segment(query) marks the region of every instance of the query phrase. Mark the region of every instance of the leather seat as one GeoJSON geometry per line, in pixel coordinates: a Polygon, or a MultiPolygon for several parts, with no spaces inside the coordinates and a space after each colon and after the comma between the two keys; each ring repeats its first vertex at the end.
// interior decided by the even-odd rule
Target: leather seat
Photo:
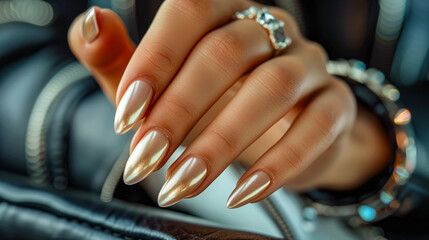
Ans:
{"type": "Polygon", "coordinates": [[[85,192],[75,191],[59,191],[48,188],[31,185],[23,178],[1,172],[0,177],[0,239],[88,239],[92,240],[99,239],[161,239],[165,240],[172,239],[273,239],[265,236],[243,232],[228,230],[212,222],[183,214],[124,202],[118,200],[108,203],[100,201],[96,195],[85,192]]]}

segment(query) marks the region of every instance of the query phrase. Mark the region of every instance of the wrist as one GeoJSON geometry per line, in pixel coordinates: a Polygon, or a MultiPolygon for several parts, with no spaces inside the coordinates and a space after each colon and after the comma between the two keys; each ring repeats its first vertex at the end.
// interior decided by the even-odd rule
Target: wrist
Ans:
{"type": "MultiPolygon", "coordinates": [[[[371,108],[373,111],[383,123],[390,137],[393,157],[390,163],[377,177],[380,177],[377,182],[368,181],[364,186],[373,187],[371,193],[359,191],[347,192],[352,194],[345,197],[337,193],[331,194],[327,191],[319,191],[316,197],[312,197],[310,193],[303,197],[305,198],[311,206],[315,207],[320,215],[350,218],[355,218],[360,221],[367,222],[377,221],[393,214],[400,208],[403,196],[401,192],[414,170],[416,158],[416,150],[413,136],[413,132],[410,123],[411,115],[407,109],[402,109],[398,107],[399,91],[391,85],[385,83],[383,74],[373,69],[365,70],[363,63],[356,61],[338,61],[328,63],[328,72],[334,75],[338,75],[349,81],[349,84],[357,98],[365,105],[371,108]],[[330,198],[319,198],[327,196],[330,198]]],[[[361,149],[361,151],[366,151],[366,149],[361,149]]]]}

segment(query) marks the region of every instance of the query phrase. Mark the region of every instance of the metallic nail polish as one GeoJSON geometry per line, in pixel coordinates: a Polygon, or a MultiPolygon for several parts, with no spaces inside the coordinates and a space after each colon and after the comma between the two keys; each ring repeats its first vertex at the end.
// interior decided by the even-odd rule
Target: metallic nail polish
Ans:
{"type": "Polygon", "coordinates": [[[158,202],[159,206],[163,207],[167,207],[172,205],[184,198],[195,190],[202,182],[205,178],[207,174],[207,167],[205,161],[197,157],[191,157],[182,162],[174,171],[168,179],[162,188],[158,197],[158,202]]]}
{"type": "Polygon", "coordinates": [[[152,172],[162,160],[165,156],[168,150],[169,146],[169,140],[164,134],[159,131],[155,130],[149,130],[136,146],[129,158],[127,162],[125,167],[123,179],[126,184],[131,185],[139,182],[152,172]]]}
{"type": "Polygon", "coordinates": [[[99,29],[96,16],[96,12],[94,7],[92,7],[88,9],[83,22],[83,28],[82,26],[83,35],[86,41],[90,42],[94,40],[98,35],[99,33],[99,29]]]}
{"type": "Polygon", "coordinates": [[[235,190],[232,193],[228,200],[227,205],[228,208],[237,208],[242,206],[256,199],[262,193],[268,188],[271,182],[270,178],[265,172],[261,171],[257,171],[252,175],[247,178],[241,185],[237,186],[235,190]]]}
{"type": "Polygon", "coordinates": [[[136,80],[129,86],[121,99],[116,111],[114,127],[117,134],[122,134],[128,131],[133,128],[136,122],[140,121],[148,108],[153,95],[153,91],[151,86],[147,82],[139,80],[136,80]]]}

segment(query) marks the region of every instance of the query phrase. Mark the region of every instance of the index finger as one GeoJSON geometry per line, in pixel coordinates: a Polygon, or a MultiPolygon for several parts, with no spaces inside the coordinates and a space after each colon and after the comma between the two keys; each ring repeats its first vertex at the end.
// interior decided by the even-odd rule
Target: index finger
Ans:
{"type": "Polygon", "coordinates": [[[145,112],[159,96],[168,85],[177,72],[190,51],[197,42],[207,33],[213,29],[228,22],[235,12],[242,10],[250,5],[250,2],[239,0],[224,1],[214,0],[167,0],[162,5],[150,27],[131,59],[124,73],[119,86],[116,97],[116,101],[118,108],[115,120],[115,126],[116,132],[120,134],[129,130],[144,116],[145,112]]]}

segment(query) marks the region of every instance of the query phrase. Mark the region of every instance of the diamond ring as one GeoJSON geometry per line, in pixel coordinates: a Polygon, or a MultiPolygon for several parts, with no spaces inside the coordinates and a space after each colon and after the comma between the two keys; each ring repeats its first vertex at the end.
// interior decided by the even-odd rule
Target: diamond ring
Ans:
{"type": "Polygon", "coordinates": [[[286,36],[286,34],[283,28],[284,26],[284,22],[280,20],[280,21],[276,19],[273,15],[269,13],[267,8],[263,8],[260,10],[253,6],[242,12],[238,12],[234,15],[236,19],[252,19],[259,23],[262,27],[268,31],[270,41],[271,41],[272,45],[275,50],[279,51],[284,49],[292,43],[292,39],[286,36]]]}

